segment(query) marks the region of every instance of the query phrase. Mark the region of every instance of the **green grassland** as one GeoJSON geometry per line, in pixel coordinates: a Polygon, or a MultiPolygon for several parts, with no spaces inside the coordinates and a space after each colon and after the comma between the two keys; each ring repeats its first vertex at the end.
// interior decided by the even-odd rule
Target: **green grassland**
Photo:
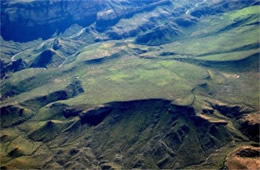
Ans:
{"type": "MultiPolygon", "coordinates": [[[[156,47],[137,44],[132,39],[101,42],[83,47],[79,46],[64,40],[63,46],[73,48],[82,47],[77,55],[60,67],[56,68],[30,68],[14,73],[7,79],[1,81],[1,96],[12,90],[18,94],[7,96],[1,100],[1,107],[12,105],[21,105],[27,108],[26,102],[30,100],[38,107],[38,101],[34,100],[38,97],[45,96],[60,90],[65,90],[74,81],[80,81],[84,92],[72,97],[51,102],[39,108],[29,108],[34,111],[32,117],[25,122],[13,128],[7,128],[1,129],[1,139],[5,139],[0,144],[1,164],[11,168],[36,168],[44,165],[48,168],[61,168],[62,163],[53,163],[50,157],[62,149],[61,158],[67,159],[70,148],[84,147],[97,148],[96,154],[101,157],[110,158],[116,153],[120,154],[120,148],[124,151],[129,147],[134,151],[128,152],[124,156],[131,156],[135,150],[149,151],[143,144],[150,143],[147,147],[152,146],[156,139],[149,140],[157,135],[166,140],[166,137],[162,135],[168,130],[175,133],[185,125],[191,129],[189,136],[183,138],[184,145],[180,146],[182,152],[176,151],[176,162],[167,157],[160,162],[152,163],[154,158],[137,155],[153,168],[167,168],[168,164],[162,162],[168,159],[174,162],[174,167],[179,169],[179,165],[185,165],[194,168],[220,168],[223,164],[223,155],[218,152],[221,158],[213,155],[214,161],[210,158],[208,163],[195,166],[184,164],[181,159],[192,161],[192,156],[198,156],[198,160],[202,161],[208,156],[208,151],[199,156],[201,150],[198,136],[202,134],[196,130],[196,125],[191,123],[192,118],[181,115],[176,118],[176,125],[168,129],[163,127],[166,123],[172,124],[171,120],[175,120],[175,116],[167,113],[171,112],[159,106],[170,106],[160,103],[141,103],[133,106],[114,124],[108,121],[118,120],[111,116],[98,126],[94,127],[79,124],[81,115],[69,118],[65,118],[59,110],[51,107],[55,104],[64,104],[69,107],[79,108],[85,111],[107,103],[157,99],[164,99],[175,105],[194,108],[196,116],[201,115],[201,110],[208,106],[206,100],[218,104],[222,102],[228,105],[245,105],[256,110],[259,108],[259,32],[258,25],[249,25],[256,22],[256,18],[252,17],[245,21],[242,26],[227,27],[249,16],[259,16],[259,6],[254,6],[226,13],[200,18],[199,23],[189,28],[183,29],[184,37],[180,40],[156,47]],[[185,146],[193,148],[193,140],[197,144],[191,157],[183,156],[181,152],[188,155],[185,146]],[[154,128],[149,126],[153,121],[152,115],[161,112],[154,128]],[[166,56],[159,55],[166,52],[173,52],[166,56]],[[103,149],[107,151],[104,155],[99,155],[103,149]],[[136,49],[147,51],[141,54],[136,49]],[[45,156],[50,156],[45,160],[40,160],[45,156]],[[72,135],[70,139],[64,137],[72,135]],[[246,65],[241,63],[246,60],[246,65]]],[[[218,111],[212,115],[207,115],[210,123],[216,124],[220,121],[227,121],[228,125],[224,127],[216,125],[216,129],[223,132],[225,136],[213,136],[215,149],[222,147],[221,141],[226,144],[230,139],[229,132],[246,139],[237,129],[237,124],[229,117],[222,116],[218,111]]],[[[130,20],[133,28],[135,23],[142,24],[149,18],[149,13],[137,15],[130,20]],[[144,14],[143,20],[137,21],[144,14]]],[[[98,166],[97,158],[92,157],[92,150],[82,154],[90,160],[94,161],[92,167],[98,166]]],[[[231,146],[227,146],[222,150],[225,154],[242,143],[238,140],[231,146]]],[[[110,159],[108,163],[116,168],[122,162],[110,159]]],[[[129,20],[121,20],[117,26],[123,27],[128,24],[129,20]]],[[[40,52],[36,51],[32,56],[32,61],[40,52]]],[[[118,109],[111,114],[116,115],[122,111],[118,109]]],[[[124,158],[128,163],[137,161],[124,158]]],[[[31,60],[22,55],[16,57],[31,60]]],[[[201,163],[194,160],[194,164],[201,163]]],[[[133,166],[126,163],[126,167],[133,166]]],[[[77,161],[72,155],[71,159],[77,161]]]]}
{"type": "MultiPolygon", "coordinates": [[[[17,87],[17,82],[22,81],[24,76],[28,77],[33,77],[34,81],[39,83],[36,88],[7,100],[20,102],[36,96],[40,96],[49,93],[65,86],[72,80],[77,78],[82,81],[83,87],[86,91],[83,95],[63,102],[70,104],[84,104],[85,101],[92,105],[115,101],[151,98],[164,98],[176,101],[176,104],[191,104],[192,96],[191,90],[201,83],[208,77],[207,71],[212,68],[204,68],[191,64],[168,59],[166,60],[162,57],[155,57],[157,60],[142,59],[130,48],[133,46],[138,48],[138,46],[126,41],[126,43],[115,47],[116,42],[107,42],[95,44],[82,49],[76,60],[68,64],[61,68],[44,70],[42,69],[35,69],[25,70],[14,74],[7,82],[17,87]],[[87,62],[91,60],[105,58],[102,62],[98,63],[88,64],[87,62]],[[106,59],[115,54],[119,56],[117,59],[106,59]],[[38,81],[43,78],[46,82],[38,81]],[[72,69],[74,71],[65,71],[72,69]]],[[[199,35],[190,39],[186,39],[165,45],[163,45],[160,51],[151,52],[143,55],[151,55],[155,56],[163,52],[171,51],[181,55],[176,55],[169,58],[174,58],[180,57],[189,58],[205,61],[232,61],[244,59],[251,55],[258,53],[258,49],[252,49],[232,52],[232,50],[246,45],[259,43],[258,40],[259,31],[255,25],[250,26],[240,27],[221,33],[204,36],[199,35]]],[[[222,16],[222,22],[218,22],[214,20],[215,16],[211,18],[202,19],[202,24],[198,24],[206,30],[213,29],[211,23],[217,23],[223,27],[233,22],[237,18],[238,12],[231,12],[222,16]],[[230,20],[228,24],[226,20],[230,20]]],[[[257,90],[257,83],[258,79],[248,81],[248,87],[257,90]]],[[[249,7],[249,9],[242,9],[242,12],[247,10],[256,15],[257,15],[256,7],[249,7]]],[[[234,72],[232,67],[226,68],[226,72],[233,72],[233,74],[240,74],[240,72],[234,72]]],[[[241,76],[238,81],[246,82],[245,77],[241,76]]],[[[254,96],[256,92],[249,90],[251,92],[248,96],[254,96]]],[[[245,83],[243,92],[247,90],[245,83]]],[[[226,78],[229,82],[233,78],[226,78]]],[[[253,103],[247,104],[257,104],[257,100],[253,103]]],[[[200,29],[196,27],[192,29],[200,29]]],[[[144,47],[140,46],[141,50],[144,47]]]]}

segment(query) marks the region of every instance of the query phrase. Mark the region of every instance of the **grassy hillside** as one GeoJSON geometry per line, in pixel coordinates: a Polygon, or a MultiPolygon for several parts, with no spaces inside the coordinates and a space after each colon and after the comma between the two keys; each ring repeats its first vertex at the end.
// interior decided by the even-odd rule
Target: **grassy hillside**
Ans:
{"type": "MultiPolygon", "coordinates": [[[[7,42],[4,48],[3,68],[4,78],[0,80],[1,101],[0,158],[2,168],[86,168],[143,168],[147,169],[180,168],[216,169],[223,168],[226,155],[238,147],[258,143],[257,138],[251,137],[259,133],[255,129],[259,123],[243,117],[251,113],[259,114],[259,6],[252,6],[202,15],[198,17],[189,13],[188,9],[195,11],[212,4],[205,1],[198,6],[192,7],[187,0],[178,5],[164,5],[125,16],[102,33],[92,25],[85,28],[75,26],[77,33],[66,32],[48,40],[39,40],[30,48],[28,43],[18,43],[23,50],[20,54],[15,48],[10,51],[11,55],[7,53],[8,49],[14,47],[15,42],[7,42]],[[20,70],[14,70],[12,63],[19,59],[27,65],[20,70]],[[185,8],[174,15],[169,10],[185,8]],[[173,21],[165,26],[168,16],[173,21]],[[241,131],[246,124],[250,128],[241,131]]],[[[233,164],[231,158],[226,164],[233,164]]]]}

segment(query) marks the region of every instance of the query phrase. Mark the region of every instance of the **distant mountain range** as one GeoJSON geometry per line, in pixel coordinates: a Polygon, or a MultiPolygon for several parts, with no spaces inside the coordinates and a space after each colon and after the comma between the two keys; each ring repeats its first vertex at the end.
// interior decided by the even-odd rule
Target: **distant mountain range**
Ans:
{"type": "Polygon", "coordinates": [[[100,32],[106,31],[122,19],[127,18],[139,13],[150,11],[159,6],[172,6],[173,9],[177,8],[177,10],[167,11],[169,15],[177,17],[181,15],[191,8],[195,4],[205,3],[204,7],[191,11],[191,15],[197,17],[219,13],[239,8],[258,3],[258,1],[252,0],[247,0],[239,1],[241,0],[227,1],[211,1],[195,0],[182,2],[166,0],[116,0],[72,0],[68,1],[58,0],[37,1],[33,0],[9,0],[7,1],[1,1],[1,35],[6,40],[13,40],[21,42],[30,41],[38,38],[47,39],[51,37],[54,33],[58,34],[63,32],[73,24],[77,24],[85,27],[94,24],[95,29],[100,32]]]}

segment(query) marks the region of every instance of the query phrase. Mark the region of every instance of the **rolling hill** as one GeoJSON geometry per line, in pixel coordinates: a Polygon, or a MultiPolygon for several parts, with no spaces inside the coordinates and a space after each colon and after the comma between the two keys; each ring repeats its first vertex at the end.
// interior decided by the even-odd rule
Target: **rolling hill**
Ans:
{"type": "Polygon", "coordinates": [[[42,1],[28,0],[1,1],[1,41],[0,112],[1,117],[0,142],[0,164],[2,169],[54,169],[58,168],[71,169],[131,169],[135,168],[146,169],[218,169],[225,168],[234,169],[241,168],[246,169],[259,168],[259,93],[259,0],[237,0],[228,1],[222,0],[101,0],[42,1]]]}

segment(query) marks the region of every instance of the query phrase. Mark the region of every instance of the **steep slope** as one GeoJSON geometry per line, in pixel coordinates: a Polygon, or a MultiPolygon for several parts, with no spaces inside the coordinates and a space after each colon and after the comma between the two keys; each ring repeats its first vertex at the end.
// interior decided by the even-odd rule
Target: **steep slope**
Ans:
{"type": "Polygon", "coordinates": [[[140,36],[136,38],[136,43],[140,44],[153,45],[153,46],[158,45],[169,43],[177,39],[179,35],[180,36],[181,36],[181,32],[176,29],[176,27],[169,24],[167,25],[156,28],[150,32],[140,36]]]}
{"type": "Polygon", "coordinates": [[[51,64],[57,67],[58,66],[63,63],[65,59],[64,59],[58,55],[53,51],[49,49],[44,51],[32,62],[31,67],[46,67],[51,64]]]}
{"type": "MultiPolygon", "coordinates": [[[[58,34],[63,32],[73,24],[78,24],[85,27],[96,22],[98,30],[105,30],[107,24],[112,25],[123,17],[142,11],[143,8],[146,8],[145,5],[155,3],[160,0],[139,1],[135,0],[134,1],[118,2],[111,0],[99,1],[101,0],[85,1],[78,0],[68,1],[54,1],[50,0],[46,1],[29,1],[29,2],[21,0],[22,1],[1,1],[1,20],[3,24],[1,24],[1,35],[6,40],[13,40],[23,42],[40,38],[45,39],[50,38],[54,33],[58,34]],[[127,8],[121,9],[121,3],[127,8]],[[132,9],[130,8],[140,6],[136,9],[132,9]],[[40,5],[41,10],[37,10],[40,5]]],[[[156,4],[149,7],[156,6],[156,4]]]]}
{"type": "MultiPolygon", "coordinates": [[[[56,120],[40,121],[33,119],[24,124],[20,125],[19,129],[29,134],[26,140],[41,141],[41,146],[47,145],[51,150],[42,150],[39,156],[36,152],[25,160],[27,162],[23,165],[16,162],[19,158],[6,163],[6,167],[22,167],[33,168],[40,166],[47,168],[58,168],[62,167],[71,168],[78,164],[82,166],[89,166],[87,163],[93,161],[96,166],[104,168],[106,167],[145,168],[182,168],[189,165],[200,163],[211,153],[216,149],[221,147],[233,140],[241,140],[241,135],[227,126],[228,122],[207,120],[203,117],[196,115],[193,108],[189,106],[180,106],[174,105],[169,101],[158,99],[152,100],[144,100],[124,102],[118,102],[108,103],[102,106],[80,111],[71,118],[64,119],[61,114],[56,120]],[[90,149],[93,155],[92,157],[85,157],[86,161],[76,159],[65,156],[68,154],[76,158],[79,150],[75,148],[83,148],[90,149]],[[37,166],[26,164],[32,161],[37,160],[40,155],[45,156],[49,155],[50,151],[56,153],[51,158],[38,162],[37,166]],[[67,149],[68,143],[72,148],[67,149]]],[[[59,105],[49,107],[51,113],[58,109],[59,105]]],[[[14,154],[12,150],[7,157],[14,154]]],[[[16,154],[17,157],[21,156],[16,154]]]]}

